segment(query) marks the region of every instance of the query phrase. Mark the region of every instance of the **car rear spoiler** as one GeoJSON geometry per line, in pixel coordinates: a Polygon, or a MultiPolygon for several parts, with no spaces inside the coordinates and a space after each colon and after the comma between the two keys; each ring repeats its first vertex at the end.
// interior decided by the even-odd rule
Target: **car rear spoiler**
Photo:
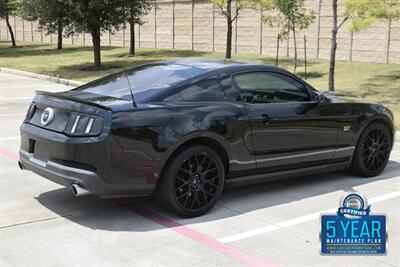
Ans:
{"type": "Polygon", "coordinates": [[[49,96],[57,98],[69,100],[86,104],[109,110],[112,110],[112,108],[93,102],[78,98],[69,96],[66,96],[61,94],[43,91],[38,90],[34,92],[37,94],[35,95],[42,95],[49,96]]]}

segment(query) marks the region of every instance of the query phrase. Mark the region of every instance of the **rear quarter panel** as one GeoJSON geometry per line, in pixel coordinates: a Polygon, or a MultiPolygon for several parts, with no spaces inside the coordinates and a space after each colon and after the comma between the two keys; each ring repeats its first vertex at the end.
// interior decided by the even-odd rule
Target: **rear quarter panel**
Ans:
{"type": "Polygon", "coordinates": [[[247,111],[241,104],[223,103],[192,103],[178,103],[148,104],[141,104],[136,111],[115,113],[113,117],[112,132],[126,154],[128,162],[136,169],[141,170],[146,176],[149,183],[156,183],[161,174],[164,167],[171,156],[176,150],[187,142],[200,137],[214,140],[224,147],[229,159],[229,172],[234,173],[255,169],[254,156],[248,151],[252,144],[251,131],[247,111]],[[249,162],[239,165],[234,162],[249,162]]]}

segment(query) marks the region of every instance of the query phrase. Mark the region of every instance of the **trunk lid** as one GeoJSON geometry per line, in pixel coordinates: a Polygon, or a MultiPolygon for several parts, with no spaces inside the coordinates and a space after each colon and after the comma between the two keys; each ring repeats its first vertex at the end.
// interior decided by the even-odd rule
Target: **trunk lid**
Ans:
{"type": "Polygon", "coordinates": [[[49,130],[60,133],[67,133],[66,131],[71,130],[77,115],[81,115],[81,119],[76,122],[89,124],[90,118],[93,118],[92,125],[91,127],[100,127],[99,124],[104,122],[110,125],[112,108],[109,106],[97,104],[94,100],[93,102],[88,99],[82,99],[62,93],[52,93],[37,91],[27,115],[25,122],[49,130]]]}

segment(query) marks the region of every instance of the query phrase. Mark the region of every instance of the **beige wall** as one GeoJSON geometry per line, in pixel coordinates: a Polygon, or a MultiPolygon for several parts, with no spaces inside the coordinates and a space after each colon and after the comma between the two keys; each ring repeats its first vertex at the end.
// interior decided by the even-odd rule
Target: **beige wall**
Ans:
{"type": "MultiPolygon", "coordinates": [[[[145,25],[136,26],[136,34],[137,46],[153,48],[192,49],[197,51],[224,52],[226,40],[226,21],[220,13],[218,8],[206,1],[200,0],[157,0],[156,5],[144,19],[145,25]]],[[[347,24],[343,25],[338,35],[338,45],[337,58],[343,60],[362,61],[384,63],[400,63],[400,21],[380,21],[364,32],[353,34],[349,33],[347,24]]],[[[252,9],[246,9],[241,11],[233,30],[233,52],[259,54],[275,56],[278,29],[265,24],[261,23],[262,14],[260,10],[252,9]]],[[[306,7],[316,13],[316,20],[307,30],[299,31],[297,37],[299,55],[303,57],[304,45],[304,34],[307,39],[307,57],[312,58],[319,58],[328,59],[330,51],[330,40],[332,19],[331,0],[306,0],[306,7]]],[[[15,31],[17,40],[56,42],[56,36],[48,36],[38,31],[35,23],[25,22],[18,18],[12,18],[11,22],[15,31]]],[[[127,46],[129,42],[128,30],[122,30],[112,34],[106,33],[102,35],[102,45],[127,46]]],[[[293,55],[293,39],[291,35],[289,39],[280,42],[280,56],[293,55]]],[[[90,34],[81,34],[69,38],[64,42],[69,43],[91,45],[90,34]]],[[[9,35],[4,21],[0,21],[0,40],[9,40],[9,35]]],[[[339,1],[339,15],[343,12],[342,1],[339,1]]]]}

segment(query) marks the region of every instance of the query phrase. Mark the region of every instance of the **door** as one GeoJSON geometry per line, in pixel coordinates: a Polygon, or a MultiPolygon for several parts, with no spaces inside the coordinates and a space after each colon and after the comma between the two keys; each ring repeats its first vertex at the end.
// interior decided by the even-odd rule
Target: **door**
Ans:
{"type": "Polygon", "coordinates": [[[296,78],[280,72],[256,71],[236,74],[232,77],[240,91],[242,99],[247,105],[251,119],[253,146],[253,152],[256,156],[257,172],[265,172],[293,168],[312,166],[332,160],[335,152],[338,129],[338,124],[334,109],[326,102],[311,99],[311,88],[296,78]]]}

